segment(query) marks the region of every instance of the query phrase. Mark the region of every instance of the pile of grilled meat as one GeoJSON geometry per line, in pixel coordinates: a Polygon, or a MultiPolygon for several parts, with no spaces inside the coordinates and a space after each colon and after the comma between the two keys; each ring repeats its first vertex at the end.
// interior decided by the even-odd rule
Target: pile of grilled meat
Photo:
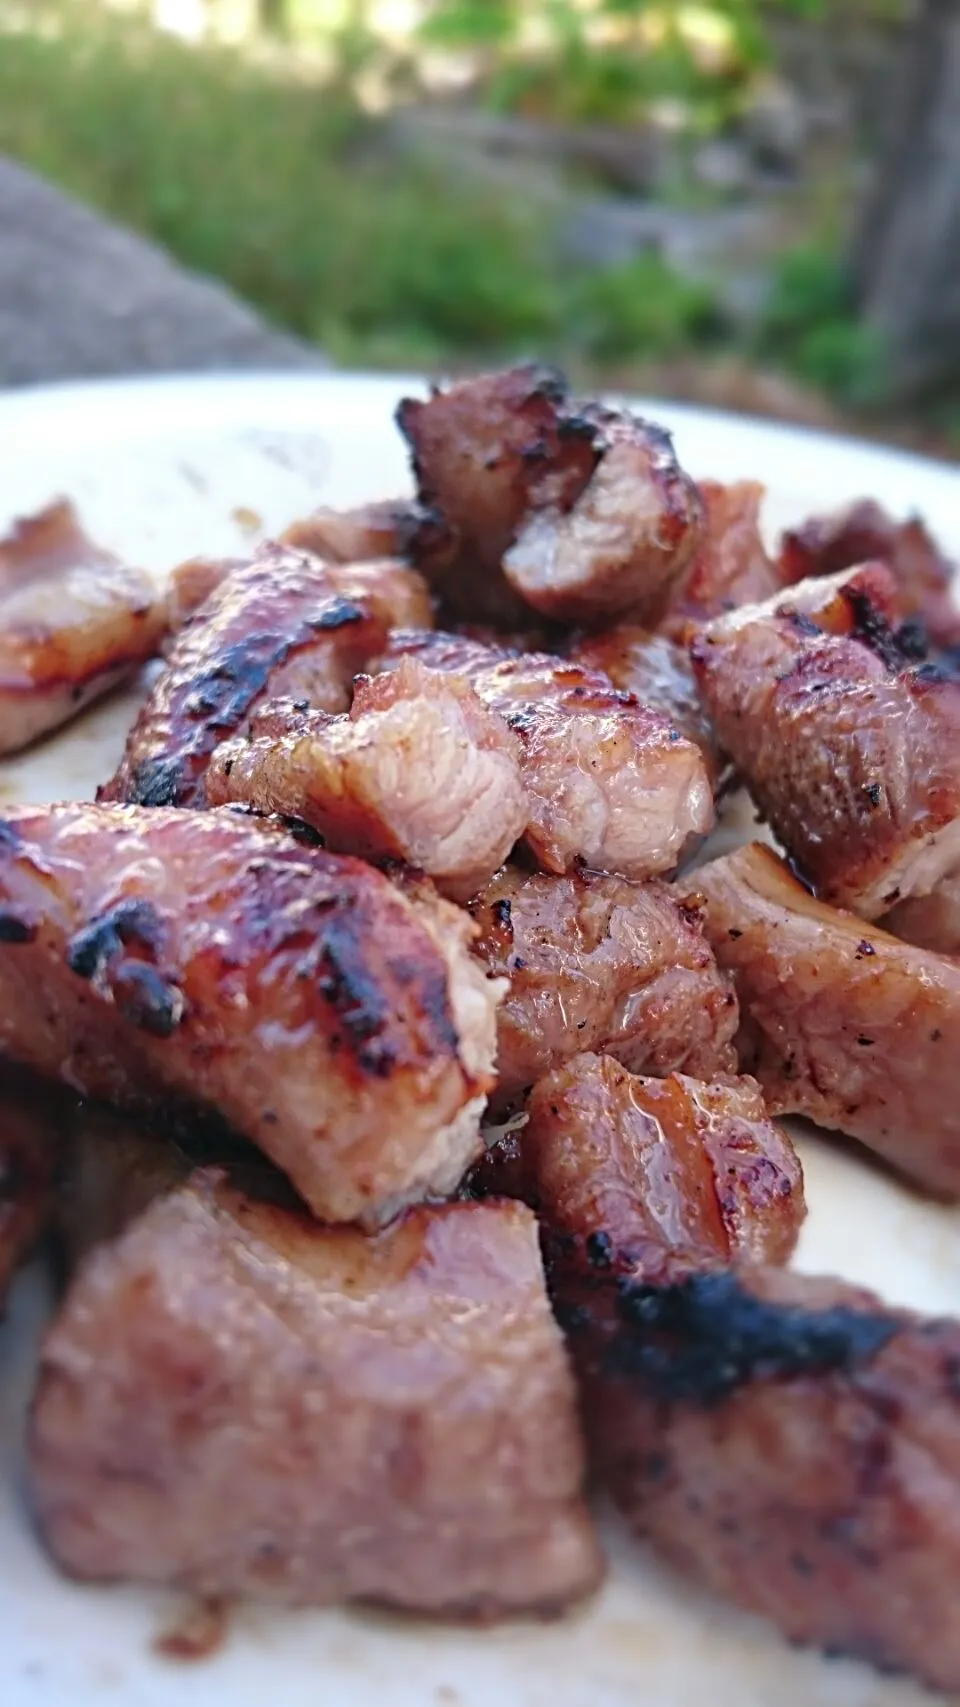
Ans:
{"type": "Polygon", "coordinates": [[[801,1167],[776,1115],[797,1114],[857,1139],[922,1189],[960,1197],[960,689],[949,568],[920,523],[897,524],[873,503],[809,522],[769,555],[759,530],[760,487],[693,482],[662,431],[627,412],[575,401],[556,374],[525,367],[453,385],[397,412],[412,453],[417,498],[308,516],[247,560],[183,564],[166,593],[89,541],[67,503],[20,524],[0,547],[0,740],[8,752],[36,738],[149,658],[163,654],[116,771],[93,803],[13,807],[0,820],[0,1045],[5,1069],[0,1274],[53,1225],[66,1287],[43,1345],[28,1438],[34,1508],[51,1554],[75,1577],[172,1583],[200,1595],[310,1604],[360,1600],[477,1619],[558,1610],[595,1590],[605,1569],[586,1491],[605,1486],[636,1530],[690,1577],[773,1620],[789,1638],[960,1689],[960,1322],[923,1319],[843,1282],[787,1269],[804,1212],[801,1167]],[[717,802],[745,786],[775,840],[708,859],[717,802]]]}

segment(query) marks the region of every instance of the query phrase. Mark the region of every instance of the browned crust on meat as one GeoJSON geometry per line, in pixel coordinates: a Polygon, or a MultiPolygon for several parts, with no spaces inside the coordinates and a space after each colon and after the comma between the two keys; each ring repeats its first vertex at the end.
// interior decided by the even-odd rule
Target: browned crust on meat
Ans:
{"type": "Polygon", "coordinates": [[[367,601],[346,595],[333,586],[326,566],[317,559],[277,546],[267,546],[250,562],[229,574],[174,640],[164,673],[158,678],[129,735],[123,760],[114,778],[99,791],[98,799],[145,806],[202,806],[205,800],[203,778],[213,747],[242,726],[260,699],[299,686],[326,687],[326,711],[347,709],[351,676],[384,644],[389,624],[367,601]]]}
{"type": "Polygon", "coordinates": [[[691,881],[708,900],[706,927],[720,965],[733,974],[740,1002],[741,1026],[738,1042],[742,1066],[758,1078],[774,1112],[803,1114],[820,1125],[851,1134],[921,1185],[953,1197],[960,1193],[960,1113],[955,1090],[955,1064],[960,1044],[960,969],[951,961],[901,942],[878,927],[816,901],[769,848],[754,844],[699,869],[691,881]]]}
{"type": "Polygon", "coordinates": [[[11,811],[0,826],[0,908],[19,930],[0,943],[0,1048],[11,1057],[84,1093],[138,1112],[167,1107],[213,1110],[272,1157],[324,1219],[379,1218],[411,1197],[452,1188],[478,1146],[475,1126],[493,1075],[497,986],[486,980],[466,950],[472,929],[465,915],[425,892],[408,899],[368,865],[325,853],[274,823],[254,820],[227,809],[199,813],[81,805],[11,811]]]}
{"type": "Polygon", "coordinates": [[[96,698],[114,687],[157,651],[167,620],[166,607],[146,572],[127,564],[89,539],[72,504],[63,499],[18,522],[0,544],[0,752],[13,752],[63,723],[96,698]]]}
{"type": "Polygon", "coordinates": [[[811,517],[798,528],[785,531],[781,539],[780,562],[785,581],[794,582],[810,576],[834,574],[870,560],[880,560],[889,566],[895,580],[904,616],[919,620],[935,645],[952,646],[960,643],[960,620],[953,594],[955,566],[947,559],[919,516],[898,524],[875,500],[863,499],[832,515],[811,517]]]}
{"type": "Polygon", "coordinates": [[[763,600],[779,592],[785,577],[766,551],[760,528],[760,512],[766,488],[754,480],[724,484],[706,479],[698,484],[705,512],[701,540],[688,570],[672,598],[662,621],[667,631],[682,639],[693,625],[742,605],[763,600]]]}
{"type": "Polygon", "coordinates": [[[508,868],[497,875],[470,909],[482,932],[473,949],[494,974],[510,978],[510,989],[498,1014],[498,1107],[508,1103],[537,1079],[584,1049],[612,1055],[633,1071],[660,1074],[683,1071],[703,1078],[736,1070],[737,1006],[730,981],[719,973],[696,907],[686,906],[668,886],[588,873],[564,877],[526,873],[508,868]]]}

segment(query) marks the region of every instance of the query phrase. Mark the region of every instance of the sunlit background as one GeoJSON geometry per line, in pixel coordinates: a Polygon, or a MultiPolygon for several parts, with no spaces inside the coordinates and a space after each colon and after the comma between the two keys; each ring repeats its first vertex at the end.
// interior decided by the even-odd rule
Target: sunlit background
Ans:
{"type": "Polygon", "coordinates": [[[701,5],[623,0],[0,0],[0,149],[106,212],[163,244],[182,262],[225,280],[273,323],[319,344],[338,365],[449,371],[530,352],[566,363],[578,379],[664,392],[909,440],[948,454],[960,450],[960,158],[944,163],[933,146],[904,162],[905,113],[927,63],[923,112],[946,102],[960,134],[960,57],[946,92],[929,82],[948,27],[960,43],[960,7],[945,0],[721,0],[701,5]],[[905,203],[917,228],[917,182],[930,190],[919,241],[903,232],[905,203]]]}

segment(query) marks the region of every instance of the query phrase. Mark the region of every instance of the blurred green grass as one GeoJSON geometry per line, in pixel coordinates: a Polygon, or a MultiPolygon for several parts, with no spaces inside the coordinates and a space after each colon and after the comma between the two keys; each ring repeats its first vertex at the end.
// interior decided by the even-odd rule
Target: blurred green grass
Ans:
{"type": "Polygon", "coordinates": [[[395,159],[376,143],[376,126],[344,87],[298,72],[295,61],[182,42],[134,19],[63,1],[35,0],[27,27],[0,33],[0,150],[22,160],[107,213],[165,244],[183,263],[224,279],[275,323],[322,344],[336,359],[384,366],[457,362],[529,351],[578,364],[686,350],[715,331],[708,288],[681,281],[654,255],[599,274],[558,259],[550,219],[498,186],[455,185],[446,173],[395,159]]]}

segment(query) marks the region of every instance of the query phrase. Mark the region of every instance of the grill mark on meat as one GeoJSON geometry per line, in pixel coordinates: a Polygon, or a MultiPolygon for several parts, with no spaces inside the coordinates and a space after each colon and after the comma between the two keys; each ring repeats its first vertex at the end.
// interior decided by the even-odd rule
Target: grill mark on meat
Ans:
{"type": "Polygon", "coordinates": [[[187,715],[203,718],[212,731],[233,730],[264,691],[274,671],[319,632],[329,632],[356,625],[365,619],[366,613],[353,601],[337,599],[317,617],[303,621],[291,635],[277,630],[254,633],[228,649],[210,670],[198,678],[194,690],[183,704],[187,715]]]}
{"type": "Polygon", "coordinates": [[[0,942],[15,944],[21,944],[33,942],[37,935],[37,926],[13,914],[3,911],[0,915],[0,942]]]}
{"type": "Polygon", "coordinates": [[[129,804],[158,808],[176,806],[189,782],[187,768],[181,759],[170,758],[147,758],[137,763],[133,770],[127,794],[129,804]]]}
{"type": "Polygon", "coordinates": [[[732,1271],[694,1274],[668,1285],[649,1285],[622,1276],[618,1285],[618,1314],[629,1333],[619,1337],[608,1353],[610,1373],[627,1375],[655,1400],[713,1407],[758,1379],[788,1379],[808,1374],[851,1373],[871,1362],[903,1326],[894,1315],[856,1310],[840,1304],[821,1311],[771,1303],[749,1293],[732,1271]]]}
{"type": "Polygon", "coordinates": [[[139,1029],[159,1038],[169,1038],[183,1019],[185,1008],[183,994],[176,981],[164,976],[155,963],[164,935],[162,920],[149,901],[125,900],[104,912],[71,937],[66,949],[66,963],[74,974],[92,984],[100,994],[109,995],[121,1016],[139,1029]],[[124,948],[142,952],[144,959],[122,954],[124,948]]]}
{"type": "Polygon", "coordinates": [[[902,668],[906,660],[897,629],[888,621],[884,613],[871,599],[867,590],[852,585],[843,589],[842,595],[850,610],[852,618],[851,637],[864,643],[884,664],[892,674],[902,668]]]}
{"type": "Polygon", "coordinates": [[[67,947],[67,962],[72,972],[85,979],[92,980],[103,973],[112,957],[124,946],[136,946],[154,955],[162,939],[163,924],[151,902],[138,900],[123,900],[99,915],[88,925],[74,935],[67,947]]]}

